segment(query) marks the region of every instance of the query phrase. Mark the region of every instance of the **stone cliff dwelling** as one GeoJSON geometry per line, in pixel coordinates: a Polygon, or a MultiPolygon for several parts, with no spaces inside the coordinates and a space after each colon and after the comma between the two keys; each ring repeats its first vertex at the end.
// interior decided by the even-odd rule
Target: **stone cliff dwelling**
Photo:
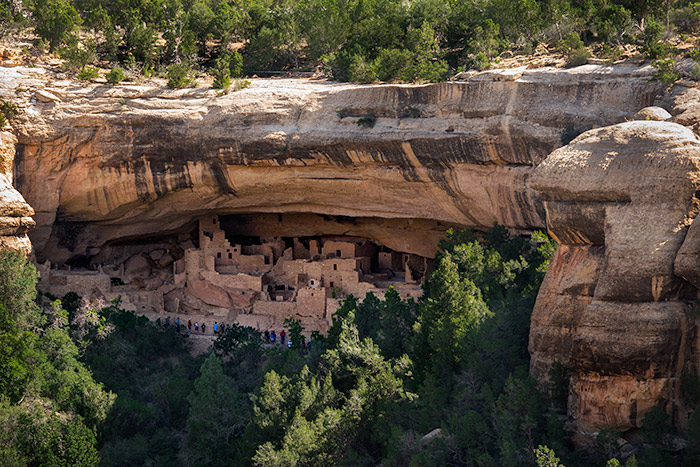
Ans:
{"type": "Polygon", "coordinates": [[[60,296],[72,291],[82,296],[102,297],[109,299],[120,297],[124,305],[150,317],[169,316],[204,321],[232,322],[262,330],[282,328],[284,320],[289,317],[301,320],[306,332],[327,330],[333,314],[348,293],[362,298],[369,292],[381,297],[391,286],[404,298],[417,298],[421,292],[421,284],[433,261],[418,255],[394,251],[367,239],[347,236],[261,237],[237,236],[235,231],[223,230],[217,215],[200,218],[194,231],[151,243],[114,245],[90,259],[57,266],[47,261],[40,265],[41,279],[40,290],[60,296]],[[115,258],[111,264],[101,262],[106,257],[115,258]]]}

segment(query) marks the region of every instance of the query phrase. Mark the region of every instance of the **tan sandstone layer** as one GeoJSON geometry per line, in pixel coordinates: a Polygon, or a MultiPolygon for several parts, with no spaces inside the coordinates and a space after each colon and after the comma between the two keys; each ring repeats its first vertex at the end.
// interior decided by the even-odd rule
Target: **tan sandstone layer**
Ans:
{"type": "Polygon", "coordinates": [[[10,132],[0,130],[0,250],[17,250],[30,254],[32,249],[27,232],[36,225],[32,217],[35,212],[13,185],[13,174],[16,139],[10,132]]]}
{"type": "Polygon", "coordinates": [[[561,245],[548,271],[533,313],[530,338],[531,374],[542,381],[554,361],[560,362],[572,370],[569,407],[580,440],[606,427],[622,431],[641,426],[643,414],[655,405],[663,406],[681,427],[688,418],[680,396],[680,376],[685,365],[698,362],[695,319],[689,313],[697,296],[697,273],[700,262],[699,243],[693,228],[700,201],[700,140],[688,128],[669,122],[635,121],[585,132],[567,146],[554,151],[536,168],[532,183],[544,201],[548,229],[561,245]]]}
{"type": "MultiPolygon", "coordinates": [[[[294,212],[367,218],[425,220],[466,227],[486,228],[497,222],[521,231],[545,226],[539,198],[529,187],[530,170],[562,142],[562,135],[624,120],[652,102],[660,86],[649,81],[649,68],[588,66],[572,70],[524,70],[478,75],[469,81],[416,86],[402,85],[358,85],[296,80],[254,80],[250,88],[223,96],[206,89],[176,91],[136,86],[108,86],[53,82],[39,95],[28,90],[25,117],[18,124],[18,187],[36,211],[37,229],[31,234],[38,258],[59,262],[96,251],[105,244],[119,239],[175,230],[205,213],[294,212]],[[377,118],[373,127],[360,124],[365,117],[377,118]]],[[[406,230],[393,231],[389,225],[381,236],[384,244],[398,250],[432,256],[435,241],[405,240],[406,230]]],[[[6,87],[21,81],[8,76],[6,87]]]]}

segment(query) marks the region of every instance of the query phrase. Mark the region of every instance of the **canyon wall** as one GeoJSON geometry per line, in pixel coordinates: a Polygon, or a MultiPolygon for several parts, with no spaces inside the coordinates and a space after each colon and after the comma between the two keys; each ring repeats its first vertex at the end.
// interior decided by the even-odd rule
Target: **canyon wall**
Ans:
{"type": "Polygon", "coordinates": [[[13,173],[16,138],[10,132],[0,130],[0,251],[5,250],[22,251],[27,254],[31,253],[32,248],[27,232],[36,225],[33,219],[34,211],[17,190],[13,187],[13,173]]]}
{"type": "MultiPolygon", "coordinates": [[[[648,67],[591,65],[568,70],[516,70],[485,72],[466,81],[424,85],[351,85],[309,80],[253,80],[251,87],[222,97],[207,89],[176,91],[144,86],[77,85],[69,81],[45,83],[37,72],[17,67],[0,76],[0,92],[10,93],[21,82],[22,116],[14,125],[17,134],[16,185],[36,211],[37,228],[30,234],[39,262],[106,261],[120,244],[148,242],[187,231],[204,215],[232,215],[242,235],[265,236],[345,235],[369,238],[397,251],[430,257],[447,227],[487,229],[497,222],[519,233],[546,228],[561,244],[547,272],[533,315],[530,334],[531,374],[544,384],[553,362],[563,363],[570,371],[569,424],[581,444],[605,426],[623,431],[639,427],[645,411],[658,403],[683,427],[688,415],[679,390],[681,374],[688,365],[700,366],[696,321],[691,311],[700,286],[700,227],[694,222],[700,202],[700,143],[691,129],[697,129],[700,101],[694,87],[676,87],[666,94],[648,67]],[[662,109],[638,111],[657,102],[672,112],[674,124],[662,109]]],[[[18,222],[29,227],[28,211],[17,213],[18,222]]]]}
{"type": "Polygon", "coordinates": [[[549,268],[532,315],[530,339],[531,375],[544,381],[553,363],[558,362],[569,368],[572,374],[568,407],[578,441],[584,443],[604,426],[623,431],[640,427],[644,414],[657,404],[669,412],[677,425],[683,426],[689,416],[682,402],[681,376],[685,367],[698,368],[696,319],[690,312],[698,296],[700,253],[695,221],[700,205],[700,141],[689,128],[670,122],[634,121],[588,131],[570,144],[553,152],[534,171],[532,186],[539,192],[547,214],[547,227],[560,246],[549,268]]]}
{"type": "Polygon", "coordinates": [[[531,170],[568,136],[598,126],[620,122],[652,103],[660,86],[649,82],[650,68],[590,66],[569,70],[523,70],[478,75],[470,81],[422,85],[357,85],[295,80],[254,80],[251,87],[222,97],[207,89],[177,91],[139,86],[107,86],[54,82],[36,95],[26,90],[27,112],[15,125],[18,137],[17,186],[36,211],[37,228],[31,236],[39,261],[49,258],[59,263],[78,256],[90,256],[106,244],[120,239],[176,231],[205,213],[310,213],[361,218],[404,220],[375,228],[374,236],[393,249],[430,256],[446,226],[486,228],[497,222],[522,232],[545,226],[543,206],[529,185],[531,170]],[[416,236],[403,226],[406,218],[433,223],[416,236]]]}

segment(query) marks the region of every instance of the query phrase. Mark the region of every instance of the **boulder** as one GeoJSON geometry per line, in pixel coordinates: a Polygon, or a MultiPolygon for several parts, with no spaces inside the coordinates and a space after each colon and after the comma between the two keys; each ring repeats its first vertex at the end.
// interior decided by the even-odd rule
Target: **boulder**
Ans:
{"type": "Polygon", "coordinates": [[[61,102],[60,98],[54,94],[48,91],[44,90],[37,90],[35,93],[35,99],[42,103],[54,103],[61,102]]]}
{"type": "Polygon", "coordinates": [[[650,106],[642,109],[634,115],[633,120],[657,121],[668,121],[672,119],[671,114],[663,108],[656,106],[650,106]]]}
{"type": "Polygon", "coordinates": [[[144,255],[139,254],[131,257],[124,264],[124,276],[122,279],[126,282],[130,282],[139,279],[145,279],[151,277],[151,267],[148,261],[144,255]]]}
{"type": "Polygon", "coordinates": [[[553,152],[535,169],[531,184],[539,193],[547,213],[548,230],[561,245],[550,264],[533,312],[530,332],[531,374],[544,385],[553,362],[560,362],[572,371],[568,412],[576,429],[576,442],[584,443],[587,436],[606,427],[621,431],[639,427],[645,413],[655,405],[671,403],[668,408],[676,423],[684,423],[687,411],[678,392],[682,362],[693,354],[692,361],[698,361],[695,324],[689,315],[688,299],[696,298],[700,281],[700,235],[694,221],[700,209],[700,141],[692,131],[678,124],[662,121],[632,121],[585,132],[568,145],[553,152]]]}

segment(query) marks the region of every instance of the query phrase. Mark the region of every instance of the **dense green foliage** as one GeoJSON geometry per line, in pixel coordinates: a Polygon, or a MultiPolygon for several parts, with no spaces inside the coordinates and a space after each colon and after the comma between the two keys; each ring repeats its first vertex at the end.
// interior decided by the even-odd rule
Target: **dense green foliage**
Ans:
{"type": "MultiPolygon", "coordinates": [[[[255,0],[24,0],[23,10],[14,4],[0,3],[0,34],[32,24],[44,44],[67,58],[93,54],[147,74],[174,64],[196,69],[204,67],[216,78],[216,88],[227,89],[229,79],[239,77],[244,70],[249,74],[274,71],[323,69],[334,79],[357,81],[440,81],[456,70],[470,67],[482,69],[498,59],[498,55],[505,50],[528,54],[541,42],[569,54],[570,65],[584,64],[590,54],[583,46],[598,44],[602,56],[614,57],[619,46],[628,43],[638,45],[652,59],[666,58],[672,50],[664,41],[664,32],[695,34],[700,32],[700,2],[686,0],[255,0]]],[[[174,85],[191,85],[192,82],[171,80],[174,85]]]]}
{"type": "Polygon", "coordinates": [[[0,464],[7,466],[22,465],[93,466],[99,462],[96,436],[112,405],[114,396],[97,383],[88,369],[79,359],[80,350],[68,333],[68,313],[56,302],[41,308],[36,302],[36,285],[38,273],[22,254],[0,251],[0,464]]]}
{"type": "MultiPolygon", "coordinates": [[[[531,309],[555,244],[538,232],[529,237],[512,236],[498,225],[485,234],[449,231],[435,258],[435,270],[425,282],[421,299],[404,301],[393,288],[381,299],[369,294],[361,301],[349,295],[335,315],[327,336],[312,335],[310,346],[301,345],[303,328],[295,319],[285,323],[295,348],[265,345],[259,332],[235,325],[216,339],[208,354],[190,355],[187,334],[122,309],[119,301],[91,309],[72,292],[59,301],[38,306],[35,289],[37,272],[20,254],[0,254],[0,464],[5,465],[239,465],[263,466],[384,465],[411,466],[466,465],[483,466],[694,465],[699,458],[700,411],[690,417],[686,449],[676,450],[678,436],[664,411],[656,408],[645,415],[641,433],[646,449],[620,462],[618,434],[604,429],[598,437],[598,450],[579,452],[571,448],[558,415],[565,412],[569,373],[563,365],[552,366],[550,388],[543,392],[528,375],[527,339],[531,309]]],[[[683,396],[690,406],[699,403],[700,379],[693,368],[685,370],[681,383],[683,396]]]]}

